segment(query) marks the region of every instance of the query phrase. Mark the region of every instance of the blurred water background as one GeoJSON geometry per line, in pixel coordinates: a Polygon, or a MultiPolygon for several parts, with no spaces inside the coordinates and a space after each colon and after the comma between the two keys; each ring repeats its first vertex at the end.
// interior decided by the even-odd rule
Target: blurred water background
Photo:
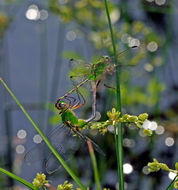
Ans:
{"type": "MultiPolygon", "coordinates": [[[[32,117],[45,133],[49,132],[56,123],[57,114],[53,105],[58,98],[73,87],[67,76],[70,69],[68,62],[70,58],[80,55],[85,61],[91,61],[96,57],[111,53],[111,43],[104,12],[104,1],[102,8],[101,1],[91,1],[81,0],[77,1],[61,0],[36,1],[32,0],[27,1],[15,0],[0,0],[0,76],[5,80],[19,100],[29,112],[32,117]],[[46,103],[52,103],[50,109],[47,108],[46,103]]],[[[152,189],[157,190],[166,189],[172,178],[170,174],[162,172],[154,174],[149,174],[145,165],[154,157],[173,168],[178,155],[176,147],[177,143],[178,125],[177,117],[178,109],[178,77],[177,73],[178,67],[177,58],[178,38],[177,34],[178,28],[178,1],[157,0],[113,1],[111,3],[112,21],[117,30],[116,36],[119,46],[119,51],[125,50],[127,46],[137,43],[145,44],[138,49],[130,51],[121,58],[121,63],[129,63],[136,66],[131,68],[123,69],[122,79],[123,105],[123,113],[138,114],[142,112],[148,112],[151,119],[156,120],[159,125],[155,129],[155,134],[151,139],[146,137],[134,130],[124,128],[124,150],[125,178],[126,189],[131,190],[152,189]]],[[[31,166],[26,165],[23,158],[26,151],[35,145],[36,133],[27,119],[3,87],[0,84],[0,165],[29,181],[35,177],[36,173],[41,171],[45,172],[43,165],[39,162],[31,166]]],[[[106,153],[106,157],[97,154],[100,175],[103,186],[113,189],[117,189],[117,170],[113,135],[108,133],[104,136],[91,133],[90,136],[101,146],[106,153]]],[[[78,174],[84,183],[90,185],[94,189],[92,168],[86,146],[80,145],[81,152],[77,152],[69,162],[74,171],[78,174]]],[[[102,115],[101,120],[106,118],[106,111],[110,110],[115,103],[113,90],[102,87],[97,92],[97,110],[102,115]]],[[[61,168],[58,172],[47,177],[56,185],[62,183],[67,179],[72,182],[70,176],[61,168]]],[[[0,174],[0,189],[6,189],[10,188],[25,189],[16,182],[0,174]]],[[[77,111],[79,117],[87,117],[91,110],[91,93],[83,88],[87,103],[81,110],[77,111]]],[[[108,83],[114,86],[114,77],[108,77],[108,83]]]]}

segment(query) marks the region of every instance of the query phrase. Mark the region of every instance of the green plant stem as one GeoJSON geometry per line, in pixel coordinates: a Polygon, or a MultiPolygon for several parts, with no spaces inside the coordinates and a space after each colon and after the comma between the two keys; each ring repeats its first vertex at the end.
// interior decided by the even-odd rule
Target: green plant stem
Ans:
{"type": "Polygon", "coordinates": [[[171,182],[167,188],[165,189],[168,190],[172,190],[174,187],[174,182],[176,181],[177,175],[171,182]]]}
{"type": "MultiPolygon", "coordinates": [[[[116,128],[117,130],[116,126],[114,126],[114,130],[115,142],[116,153],[117,163],[119,163],[119,159],[118,154],[119,156],[118,149],[118,143],[117,136],[117,132],[116,128]]],[[[117,167],[118,173],[119,175],[119,167],[117,167]]]]}
{"type": "Polygon", "coordinates": [[[6,89],[19,106],[26,116],[32,124],[33,126],[40,135],[46,144],[52,152],[57,159],[58,159],[61,164],[71,176],[74,180],[82,189],[86,190],[86,188],[81,182],[79,179],[68,166],[62,158],[55,149],[44,134],[43,133],[39,127],[37,125],[32,119],[25,109],[15,96],[2,79],[1,77],[0,80],[6,89]]]}
{"type": "Polygon", "coordinates": [[[0,172],[1,172],[16,180],[23,184],[29,188],[33,190],[38,190],[38,188],[34,186],[30,183],[27,181],[23,179],[8,171],[2,168],[0,168],[0,172]]]}
{"type": "Polygon", "coordinates": [[[88,146],[90,155],[92,162],[94,173],[95,181],[96,185],[96,189],[99,190],[101,190],[101,188],[99,176],[97,165],[95,154],[91,143],[90,141],[86,142],[88,143],[88,146]]]}
{"type": "MultiPolygon", "coordinates": [[[[119,135],[115,134],[117,138],[116,137],[117,142],[114,143],[117,145],[116,148],[118,148],[118,151],[116,153],[118,154],[118,158],[117,162],[118,168],[119,186],[119,188],[120,190],[124,190],[124,185],[123,168],[123,144],[122,129],[122,125],[120,122],[118,125],[118,134],[119,135]],[[118,145],[117,144],[118,141],[118,145]]],[[[118,65],[117,55],[115,42],[114,35],[111,22],[108,6],[107,0],[105,0],[105,4],[106,12],[108,20],[109,27],[111,36],[112,43],[114,56],[114,60],[116,65],[118,65]]],[[[120,75],[119,70],[120,72],[120,68],[119,65],[116,69],[116,89],[117,105],[117,109],[120,113],[121,111],[121,104],[120,81],[120,75]]]]}

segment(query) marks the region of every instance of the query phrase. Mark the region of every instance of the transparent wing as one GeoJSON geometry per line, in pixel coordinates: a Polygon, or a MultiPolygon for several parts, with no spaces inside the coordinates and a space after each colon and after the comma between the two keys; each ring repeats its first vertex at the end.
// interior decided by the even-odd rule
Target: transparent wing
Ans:
{"type": "Polygon", "coordinates": [[[77,130],[75,129],[77,128],[75,128],[69,124],[68,125],[71,129],[80,139],[86,143],[88,142],[86,141],[90,141],[94,149],[94,150],[103,155],[105,155],[105,154],[99,146],[100,145],[98,145],[88,137],[84,135],[77,130]]]}
{"type": "MultiPolygon", "coordinates": [[[[58,170],[61,166],[61,165],[58,159],[57,159],[51,152],[46,160],[44,160],[44,165],[48,174],[51,174],[58,170]]],[[[58,150],[56,151],[60,153],[60,155],[63,159],[64,160],[66,161],[70,159],[69,155],[66,152],[63,147],[59,145],[56,149],[56,146],[55,149],[58,150]]]]}
{"type": "Polygon", "coordinates": [[[81,60],[71,59],[70,58],[69,65],[71,68],[70,67],[69,77],[77,80],[80,79],[78,80],[82,80],[88,77],[90,73],[91,64],[85,62],[81,60]]]}
{"type": "MultiPolygon", "coordinates": [[[[73,152],[75,151],[77,146],[77,142],[72,138],[71,139],[72,133],[68,128],[63,125],[62,125],[55,127],[50,134],[47,135],[47,137],[51,143],[65,161],[70,159],[70,156],[71,158],[73,152]]],[[[61,165],[59,161],[53,155],[51,151],[46,145],[44,141],[42,141],[42,142],[38,144],[25,154],[24,158],[25,162],[29,165],[31,165],[35,162],[39,161],[43,161],[43,164],[46,169],[46,171],[50,174],[54,172],[59,169],[61,165]]]]}
{"type": "MultiPolygon", "coordinates": [[[[142,45],[139,46],[141,47],[137,46],[129,47],[126,49],[122,51],[117,54],[118,63],[118,67],[119,66],[122,68],[127,67],[125,68],[129,67],[133,67],[138,65],[141,60],[145,58],[145,55],[144,46],[142,45]]],[[[114,57],[111,57],[111,62],[114,63],[114,57]]]]}
{"type": "MultiPolygon", "coordinates": [[[[92,144],[94,149],[98,152],[103,155],[105,155],[104,153],[98,145],[89,138],[86,136],[82,134],[73,127],[71,125],[67,126],[62,125],[57,127],[47,136],[47,137],[51,143],[58,152],[63,159],[63,160],[68,161],[72,156],[75,151],[79,148],[78,145],[77,138],[73,138],[74,133],[75,135],[79,137],[81,141],[85,143],[89,140],[92,144]]],[[[42,141],[42,142],[36,145],[36,146],[26,153],[24,157],[25,161],[28,165],[32,165],[34,162],[39,161],[43,161],[43,165],[45,168],[48,174],[51,174],[59,169],[61,165],[59,161],[56,158],[51,151],[46,145],[44,141],[42,141]]]]}
{"type": "MultiPolygon", "coordinates": [[[[39,161],[44,159],[42,155],[44,154],[45,148],[47,148],[47,147],[44,141],[42,139],[41,143],[38,144],[33,147],[25,154],[24,159],[26,163],[30,165],[34,162],[39,161]]],[[[56,136],[63,130],[64,126],[62,125],[60,126],[59,126],[52,130],[47,136],[48,140],[49,139],[54,135],[56,136]]]]}

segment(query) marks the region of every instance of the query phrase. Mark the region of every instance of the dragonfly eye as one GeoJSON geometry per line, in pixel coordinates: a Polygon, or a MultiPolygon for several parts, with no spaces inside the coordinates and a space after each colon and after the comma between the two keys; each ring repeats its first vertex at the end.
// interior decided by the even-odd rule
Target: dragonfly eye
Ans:
{"type": "Polygon", "coordinates": [[[110,62],[110,57],[108,56],[104,56],[105,62],[108,63],[110,62]]]}
{"type": "Polygon", "coordinates": [[[61,109],[61,103],[60,103],[58,105],[61,109]]]}
{"type": "Polygon", "coordinates": [[[58,103],[58,105],[61,109],[62,108],[66,105],[63,103],[58,103]]]}

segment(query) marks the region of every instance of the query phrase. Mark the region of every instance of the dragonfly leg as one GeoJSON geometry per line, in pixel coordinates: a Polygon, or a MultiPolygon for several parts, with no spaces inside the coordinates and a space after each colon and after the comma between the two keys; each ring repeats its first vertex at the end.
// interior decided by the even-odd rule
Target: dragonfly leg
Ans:
{"type": "Polygon", "coordinates": [[[101,81],[102,80],[97,80],[95,84],[96,85],[96,89],[98,87],[101,81]]]}
{"type": "Polygon", "coordinates": [[[117,89],[114,87],[112,87],[104,83],[104,86],[107,88],[109,88],[115,90],[117,89]]]}
{"type": "Polygon", "coordinates": [[[67,99],[65,100],[69,101],[69,108],[72,108],[75,102],[76,102],[76,98],[75,98],[71,96],[65,96],[64,99],[67,99]]]}
{"type": "Polygon", "coordinates": [[[86,102],[83,96],[76,85],[75,86],[74,81],[72,81],[73,84],[76,89],[77,96],[78,98],[78,102],[74,105],[72,106],[72,110],[74,110],[83,106],[86,102]]]}
{"type": "Polygon", "coordinates": [[[92,113],[91,117],[86,120],[83,121],[88,122],[89,122],[93,120],[94,118],[95,120],[96,114],[96,83],[92,83],[92,113]]]}
{"type": "Polygon", "coordinates": [[[106,77],[106,70],[103,75],[103,79],[101,80],[103,80],[103,84],[106,88],[110,88],[111,89],[116,90],[116,88],[110,86],[105,83],[106,77]]]}
{"type": "Polygon", "coordinates": [[[60,98],[56,101],[55,106],[57,109],[60,109],[59,102],[62,100],[60,98]]]}
{"type": "Polygon", "coordinates": [[[77,104],[72,107],[72,110],[74,110],[83,106],[86,102],[83,96],[79,91],[78,89],[77,91],[77,95],[79,100],[77,104]],[[82,101],[81,99],[82,97],[82,101]]]}

